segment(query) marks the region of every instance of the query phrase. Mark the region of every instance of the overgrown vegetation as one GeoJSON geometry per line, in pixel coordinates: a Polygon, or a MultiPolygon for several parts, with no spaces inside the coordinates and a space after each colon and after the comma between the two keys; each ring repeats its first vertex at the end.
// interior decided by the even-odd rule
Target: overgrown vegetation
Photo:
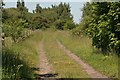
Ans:
{"type": "Polygon", "coordinates": [[[2,66],[3,74],[3,78],[16,79],[31,78],[31,80],[34,76],[34,71],[30,69],[32,68],[30,67],[34,67],[37,62],[37,55],[38,43],[39,42],[41,37],[36,38],[38,37],[36,36],[40,34],[41,33],[36,34],[36,29],[40,29],[45,30],[46,28],[59,29],[63,30],[64,29],[71,29],[75,27],[75,25],[73,22],[72,16],[70,12],[70,8],[69,4],[63,3],[58,4],[60,5],[52,5],[52,7],[44,8],[43,8],[38,4],[36,5],[36,9],[32,11],[34,12],[32,13],[28,12],[28,10],[26,6],[25,7],[25,2],[22,0],[18,0],[17,3],[16,8],[4,8],[5,5],[3,1],[2,4],[2,6],[0,8],[2,12],[2,32],[5,33],[5,45],[3,45],[3,49],[2,53],[3,59],[3,68],[2,66]],[[31,36],[31,35],[35,35],[36,37],[31,36]],[[31,47],[34,46],[34,48],[31,47]],[[34,60],[31,59],[34,58],[34,60]],[[30,37],[32,38],[27,38],[30,37]],[[37,41],[38,39],[38,42],[37,41]]]}
{"type": "Polygon", "coordinates": [[[120,24],[119,19],[120,9],[119,4],[120,6],[120,2],[105,2],[99,3],[101,2],[86,3],[83,8],[83,13],[81,22],[77,25],[73,22],[73,17],[71,13],[70,6],[69,4],[61,2],[59,5],[51,5],[51,7],[45,8],[41,8],[43,7],[39,5],[41,4],[36,4],[36,9],[32,11],[34,12],[32,13],[28,12],[28,10],[23,0],[18,0],[17,3],[16,8],[4,8],[5,5],[2,1],[0,9],[2,12],[2,19],[0,19],[1,22],[2,20],[2,30],[4,34],[5,32],[5,44],[3,47],[3,51],[1,51],[3,55],[3,69],[2,67],[3,73],[3,78],[8,78],[12,80],[15,79],[21,79],[28,78],[33,79],[34,77],[34,72],[31,68],[36,66],[38,57],[37,50],[38,52],[38,45],[40,41],[43,37],[42,35],[46,36],[45,38],[46,44],[45,42],[47,54],[51,62],[59,73],[61,74],[60,77],[80,77],[83,76],[87,77],[89,76],[85,74],[83,71],[83,75],[80,75],[79,72],[78,65],[74,63],[75,62],[68,58],[70,57],[65,56],[61,50],[57,48],[57,46],[55,42],[57,37],[65,46],[91,65],[96,69],[106,75],[110,77],[118,77],[118,66],[117,64],[118,58],[115,54],[119,55],[120,53],[120,24]],[[63,69],[63,66],[59,71],[59,64],[61,67],[61,63],[66,65],[66,67],[70,67],[70,68],[63,69]],[[71,30],[73,35],[70,34],[72,33],[67,33],[67,30],[71,30]],[[71,63],[63,63],[65,62],[60,59],[70,62],[71,63]],[[76,67],[76,71],[75,73],[72,67],[76,67]],[[42,29],[40,30],[45,30],[47,31],[42,32],[38,30],[42,29]],[[51,28],[51,32],[47,30],[51,28]],[[66,71],[62,72],[62,70],[61,69],[66,70],[66,71]],[[69,70],[69,69],[73,70],[70,73],[69,70]],[[48,37],[50,37],[51,38],[47,41],[48,37]],[[53,55],[54,52],[56,52],[56,55],[53,55]],[[76,74],[76,76],[73,76],[73,74],[76,74]],[[56,59],[57,63],[54,62],[56,59]],[[59,50],[60,52],[57,51],[59,50]]]}
{"type": "Polygon", "coordinates": [[[83,14],[81,23],[80,23],[79,27],[82,27],[80,28],[75,28],[77,29],[73,31],[73,34],[84,33],[86,33],[92,40],[92,45],[94,46],[104,53],[108,53],[110,52],[117,53],[119,56],[120,52],[120,34],[119,36],[120,32],[120,22],[118,18],[119,18],[120,11],[119,4],[120,6],[120,2],[105,2],[99,3],[101,2],[95,2],[91,3],[87,2],[84,6],[83,10],[83,14]]]}
{"type": "MultiPolygon", "coordinates": [[[[18,79],[18,80],[21,79],[28,79],[30,80],[35,79],[35,71],[32,69],[35,68],[38,63],[37,60],[38,62],[38,51],[37,53],[39,46],[40,45],[38,45],[40,41],[42,38],[42,34],[38,31],[36,31],[33,36],[32,36],[29,38],[25,40],[23,41],[25,42],[20,42],[16,44],[10,45],[8,48],[7,46],[3,48],[2,53],[2,78],[5,79],[15,80],[18,79]],[[35,34],[40,34],[40,36],[39,37],[35,34]]],[[[10,44],[10,41],[6,41],[9,42],[10,44]]],[[[6,44],[8,44],[7,42],[6,44]]]]}
{"type": "Polygon", "coordinates": [[[53,28],[54,27],[56,29],[62,29],[60,30],[67,29],[72,29],[76,26],[75,25],[73,21],[73,18],[71,14],[70,5],[65,3],[62,3],[62,2],[58,5],[52,5],[51,9],[50,7],[46,8],[42,8],[39,4],[36,5],[36,9],[32,11],[34,12],[32,13],[28,12],[28,9],[27,9],[23,0],[21,2],[18,0],[16,7],[18,8],[4,8],[4,4],[2,8],[1,7],[2,13],[2,20],[3,24],[2,26],[3,32],[4,32],[6,37],[9,36],[11,36],[15,43],[16,42],[17,42],[19,38],[22,38],[23,39],[31,33],[32,32],[25,32],[25,28],[26,29],[32,30],[39,29],[53,28]]]}
{"type": "Polygon", "coordinates": [[[17,52],[13,52],[13,50],[4,48],[2,52],[2,57],[3,55],[2,59],[3,57],[2,63],[2,67],[3,65],[2,70],[2,79],[8,79],[8,78],[12,80],[14,79],[18,79],[31,78],[33,77],[33,72],[27,64],[26,62],[21,59],[20,59],[19,55],[20,56],[19,54],[21,54],[17,52]]]}
{"type": "Polygon", "coordinates": [[[101,52],[99,50],[92,46],[92,40],[87,37],[83,36],[84,37],[81,37],[70,35],[70,32],[68,31],[60,31],[62,32],[58,32],[56,33],[58,37],[56,38],[58,39],[70,50],[74,53],[79,57],[85,61],[85,62],[89,64],[93,67],[98,71],[107,76],[113,78],[118,78],[119,76],[118,71],[119,73],[119,71],[118,67],[119,69],[118,58],[119,60],[118,56],[113,53],[110,54],[112,55],[107,55],[101,54],[101,52]]]}
{"type": "MultiPolygon", "coordinates": [[[[99,71],[100,71],[106,75],[110,76],[111,77],[118,77],[118,57],[120,54],[120,23],[119,19],[120,9],[120,2],[93,2],[91,3],[87,2],[84,6],[82,10],[83,11],[82,18],[81,22],[80,23],[76,28],[72,30],[72,34],[75,35],[77,35],[78,38],[78,35],[80,39],[76,40],[74,41],[74,38],[72,39],[67,38],[67,40],[62,40],[63,43],[66,44],[67,47],[73,51],[79,56],[90,64],[99,71]],[[88,36],[91,40],[83,38],[85,37],[83,36],[88,36]],[[72,46],[76,46],[78,45],[80,47],[69,47],[72,46]],[[93,42],[89,44],[89,41],[93,42]],[[109,65],[113,66],[111,67],[107,66],[109,65]],[[85,45],[82,43],[86,42],[85,45]],[[77,43],[78,40],[81,41],[77,43]],[[76,42],[75,44],[73,43],[72,42],[76,42]],[[70,42],[72,43],[71,45],[70,42]],[[91,48],[90,46],[91,44],[91,48]],[[88,44],[90,45],[87,45],[88,44]],[[105,55],[102,55],[103,54],[105,55]],[[93,60],[94,59],[96,60],[93,60]],[[108,70],[109,69],[111,70],[108,70]]],[[[75,37],[77,36],[73,36],[75,37]]]]}

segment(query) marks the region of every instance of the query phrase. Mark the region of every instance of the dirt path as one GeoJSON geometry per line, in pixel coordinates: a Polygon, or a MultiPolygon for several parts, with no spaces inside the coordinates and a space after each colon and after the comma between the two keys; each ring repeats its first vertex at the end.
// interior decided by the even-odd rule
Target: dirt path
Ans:
{"type": "MultiPolygon", "coordinates": [[[[89,75],[92,77],[90,78],[109,78],[107,77],[96,71],[96,70],[86,63],[81,59],[69,50],[60,42],[58,40],[57,42],[60,48],[64,50],[65,53],[79,64],[81,65],[81,66],[88,74],[89,75]]],[[[111,80],[109,79],[107,79],[107,80],[111,80]]],[[[105,79],[105,80],[106,80],[106,79],[105,79]]]]}
{"type": "Polygon", "coordinates": [[[53,74],[50,74],[53,72],[52,65],[50,65],[47,58],[46,53],[44,49],[44,41],[42,40],[40,44],[39,53],[40,54],[39,59],[40,64],[38,64],[37,68],[38,66],[39,70],[38,74],[41,76],[46,77],[48,77],[53,74]]]}

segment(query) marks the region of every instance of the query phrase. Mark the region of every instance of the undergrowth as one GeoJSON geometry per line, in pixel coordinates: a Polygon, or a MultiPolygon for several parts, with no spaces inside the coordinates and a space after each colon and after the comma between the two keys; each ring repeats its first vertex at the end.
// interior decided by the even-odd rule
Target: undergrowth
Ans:
{"type": "MultiPolygon", "coordinates": [[[[12,43],[12,45],[10,45],[3,47],[2,52],[2,79],[17,80],[23,79],[21,80],[27,79],[31,80],[35,78],[34,73],[35,75],[35,70],[34,72],[33,68],[36,67],[38,59],[38,52],[39,44],[42,38],[42,35],[40,31],[36,31],[33,35],[28,38],[24,40],[19,42],[20,43],[12,43]]],[[[6,44],[10,43],[11,41],[8,40],[6,44]]]]}

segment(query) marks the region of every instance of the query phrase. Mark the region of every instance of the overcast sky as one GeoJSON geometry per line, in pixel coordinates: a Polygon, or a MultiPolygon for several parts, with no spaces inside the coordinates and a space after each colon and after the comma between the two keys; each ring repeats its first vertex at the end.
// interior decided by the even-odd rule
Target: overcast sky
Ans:
{"type": "MultiPolygon", "coordinates": [[[[71,8],[71,12],[73,16],[74,22],[79,23],[82,15],[82,11],[81,10],[83,7],[86,1],[87,3],[87,0],[86,0],[24,0],[25,2],[26,7],[29,9],[29,12],[33,12],[31,11],[34,10],[36,6],[37,3],[38,5],[38,3],[43,7],[49,7],[53,4],[54,4],[58,5],[60,2],[64,2],[69,3],[71,8]]],[[[17,0],[12,1],[14,0],[4,0],[5,4],[5,8],[14,7],[16,7],[16,4],[17,0]]]]}

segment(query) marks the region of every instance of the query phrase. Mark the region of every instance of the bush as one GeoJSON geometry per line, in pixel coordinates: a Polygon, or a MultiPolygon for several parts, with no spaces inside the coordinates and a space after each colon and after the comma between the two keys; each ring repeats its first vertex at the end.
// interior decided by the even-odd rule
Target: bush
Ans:
{"type": "Polygon", "coordinates": [[[11,80],[17,80],[27,78],[32,78],[33,77],[33,73],[32,69],[28,66],[27,67],[27,62],[23,61],[25,60],[21,58],[23,57],[20,57],[20,53],[18,52],[13,51],[12,49],[4,48],[3,47],[2,56],[2,78],[4,79],[8,78],[7,79],[9,78],[11,80]]]}

